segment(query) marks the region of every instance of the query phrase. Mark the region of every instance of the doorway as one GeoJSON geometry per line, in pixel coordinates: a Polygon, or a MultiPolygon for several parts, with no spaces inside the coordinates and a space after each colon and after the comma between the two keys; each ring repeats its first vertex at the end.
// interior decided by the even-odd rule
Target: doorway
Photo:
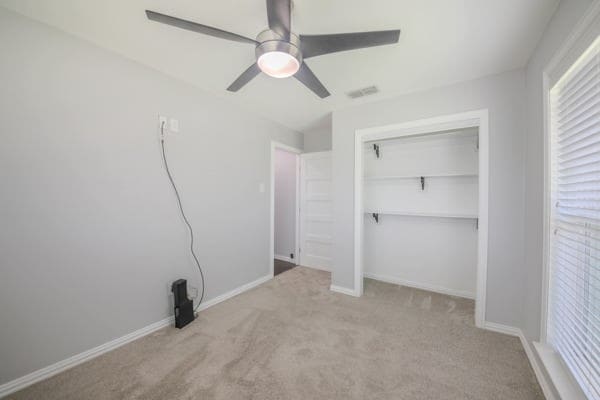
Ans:
{"type": "Polygon", "coordinates": [[[299,241],[299,186],[300,150],[277,142],[272,142],[271,151],[271,249],[270,253],[271,275],[275,276],[291,269],[298,265],[299,241]]]}

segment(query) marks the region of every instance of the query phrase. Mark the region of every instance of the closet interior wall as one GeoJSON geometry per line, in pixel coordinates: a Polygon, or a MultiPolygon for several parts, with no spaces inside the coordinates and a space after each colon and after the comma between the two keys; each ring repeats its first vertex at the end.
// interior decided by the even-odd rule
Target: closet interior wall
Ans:
{"type": "Polygon", "coordinates": [[[376,279],[462,297],[475,298],[476,288],[478,233],[478,129],[473,128],[454,131],[364,143],[364,169],[363,197],[364,201],[364,276],[376,279]]]}

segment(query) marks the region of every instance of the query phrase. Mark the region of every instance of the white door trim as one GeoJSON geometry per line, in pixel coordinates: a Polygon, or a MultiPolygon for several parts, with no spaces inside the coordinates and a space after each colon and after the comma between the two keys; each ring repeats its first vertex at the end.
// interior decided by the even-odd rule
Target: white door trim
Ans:
{"type": "Polygon", "coordinates": [[[296,154],[296,174],[295,219],[295,256],[298,263],[299,251],[299,217],[300,174],[300,161],[299,156],[303,151],[299,149],[273,140],[271,141],[270,164],[270,243],[269,254],[270,276],[274,278],[274,261],[275,257],[274,244],[275,233],[274,232],[274,195],[275,173],[275,155],[276,149],[282,150],[296,154]]]}
{"type": "Polygon", "coordinates": [[[488,109],[484,109],[462,113],[448,115],[384,126],[355,130],[354,209],[354,296],[362,296],[363,290],[363,229],[364,211],[362,194],[363,190],[363,143],[367,141],[388,139],[400,137],[415,136],[436,132],[475,127],[479,128],[479,216],[477,273],[475,319],[476,327],[483,327],[485,320],[487,273],[488,232],[488,199],[489,177],[489,136],[488,109]]]}

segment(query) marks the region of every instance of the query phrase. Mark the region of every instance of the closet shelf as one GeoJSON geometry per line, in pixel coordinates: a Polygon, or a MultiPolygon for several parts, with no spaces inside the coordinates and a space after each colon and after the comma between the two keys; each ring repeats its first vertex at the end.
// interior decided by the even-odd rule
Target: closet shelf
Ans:
{"type": "Polygon", "coordinates": [[[448,173],[450,174],[441,174],[419,175],[400,175],[378,176],[364,176],[364,180],[389,180],[410,179],[417,179],[422,177],[427,178],[434,178],[457,177],[474,177],[472,178],[478,177],[478,174],[448,173]]]}
{"type": "Polygon", "coordinates": [[[458,214],[442,213],[422,212],[400,211],[386,211],[370,210],[368,211],[364,211],[365,214],[393,215],[402,216],[427,217],[443,218],[466,219],[478,219],[478,214],[458,214]]]}

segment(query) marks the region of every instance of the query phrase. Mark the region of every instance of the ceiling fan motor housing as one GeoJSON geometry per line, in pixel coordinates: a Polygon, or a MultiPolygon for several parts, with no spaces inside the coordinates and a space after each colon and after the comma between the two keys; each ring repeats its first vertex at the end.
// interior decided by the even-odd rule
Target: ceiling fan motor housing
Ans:
{"type": "Polygon", "coordinates": [[[256,47],[255,53],[257,61],[263,54],[274,52],[281,52],[289,54],[297,60],[300,65],[302,62],[302,54],[300,50],[300,41],[297,35],[290,32],[289,36],[289,41],[284,39],[273,30],[267,29],[260,33],[257,37],[256,41],[260,43],[256,47]]]}

